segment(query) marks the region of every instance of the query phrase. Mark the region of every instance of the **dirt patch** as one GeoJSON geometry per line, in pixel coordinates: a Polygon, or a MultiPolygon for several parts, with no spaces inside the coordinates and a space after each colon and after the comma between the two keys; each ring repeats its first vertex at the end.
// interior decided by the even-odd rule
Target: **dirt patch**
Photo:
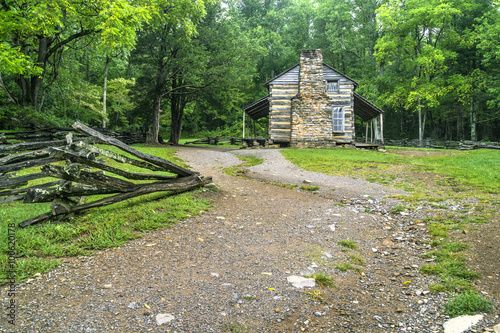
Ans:
{"type": "Polygon", "coordinates": [[[450,156],[458,153],[456,151],[448,150],[413,150],[399,149],[387,148],[387,152],[388,151],[395,154],[414,157],[423,156],[450,156]]]}

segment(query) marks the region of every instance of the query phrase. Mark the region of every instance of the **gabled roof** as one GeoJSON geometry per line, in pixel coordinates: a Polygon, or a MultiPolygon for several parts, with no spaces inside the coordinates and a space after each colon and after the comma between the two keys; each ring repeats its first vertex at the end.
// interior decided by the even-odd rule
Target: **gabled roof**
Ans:
{"type": "MultiPolygon", "coordinates": [[[[300,66],[300,63],[297,63],[297,64],[289,68],[283,72],[266,82],[265,85],[268,86],[273,81],[286,74],[297,67],[300,66]]],[[[323,62],[323,65],[332,70],[338,74],[349,80],[353,82],[356,87],[358,84],[358,82],[344,74],[337,70],[333,67],[329,65],[328,65],[323,62]]]]}

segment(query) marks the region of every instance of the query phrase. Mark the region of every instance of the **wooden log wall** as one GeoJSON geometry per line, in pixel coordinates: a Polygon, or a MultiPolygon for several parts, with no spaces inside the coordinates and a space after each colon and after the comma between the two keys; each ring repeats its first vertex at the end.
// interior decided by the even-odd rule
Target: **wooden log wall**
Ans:
{"type": "Polygon", "coordinates": [[[140,152],[117,139],[103,134],[76,121],[72,128],[85,136],[76,141],[66,133],[66,140],[48,141],[54,144],[48,147],[44,142],[43,148],[39,149],[40,142],[11,145],[0,145],[0,154],[6,155],[0,158],[0,203],[19,201],[26,203],[51,202],[51,211],[19,223],[20,228],[55,217],[60,218],[88,209],[107,205],[138,196],[159,191],[184,192],[211,183],[211,177],[204,177],[193,171],[184,168],[160,157],[140,152]],[[108,165],[105,158],[150,170],[146,173],[132,172],[108,165]],[[114,146],[136,158],[130,158],[93,145],[91,140],[114,146]],[[20,176],[16,176],[18,171],[35,166],[41,166],[41,172],[20,176]],[[101,200],[85,203],[85,198],[96,194],[114,194],[101,200]],[[51,177],[59,180],[34,185],[30,184],[31,180],[46,178],[51,177]]]}

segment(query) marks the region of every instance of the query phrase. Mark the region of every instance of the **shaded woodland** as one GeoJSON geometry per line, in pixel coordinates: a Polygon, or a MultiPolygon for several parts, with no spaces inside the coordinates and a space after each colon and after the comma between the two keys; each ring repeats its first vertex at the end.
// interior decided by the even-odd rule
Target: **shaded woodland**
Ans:
{"type": "MultiPolygon", "coordinates": [[[[149,143],[165,141],[177,143],[181,137],[220,136],[242,136],[243,106],[267,94],[264,83],[297,63],[300,49],[322,48],[325,62],[359,82],[357,91],[385,111],[385,137],[389,139],[418,139],[500,141],[500,14],[498,3],[488,0],[232,0],[225,1],[157,0],[71,1],[67,0],[18,1],[2,0],[0,7],[0,130],[12,130],[20,126],[12,117],[41,125],[66,127],[76,121],[113,130],[146,132],[149,143]]],[[[254,128],[252,135],[267,135],[267,120],[263,119],[248,128],[254,128]]],[[[363,126],[358,126],[358,138],[363,135],[363,126]]]]}

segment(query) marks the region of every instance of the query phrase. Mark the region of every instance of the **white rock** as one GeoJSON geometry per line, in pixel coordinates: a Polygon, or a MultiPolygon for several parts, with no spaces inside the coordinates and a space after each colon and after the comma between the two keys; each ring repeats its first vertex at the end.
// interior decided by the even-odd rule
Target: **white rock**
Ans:
{"type": "Polygon", "coordinates": [[[473,316],[462,316],[451,319],[447,321],[443,325],[444,333],[461,333],[467,331],[471,327],[476,324],[483,319],[484,315],[477,315],[473,316]]]}
{"type": "Polygon", "coordinates": [[[497,325],[493,327],[494,333],[500,333],[500,324],[497,324],[497,325]]]}
{"type": "Polygon", "coordinates": [[[300,276],[296,276],[295,275],[287,277],[287,281],[293,285],[294,287],[299,288],[310,287],[314,287],[316,284],[315,279],[311,278],[305,278],[300,276]]]}
{"type": "Polygon", "coordinates": [[[112,288],[112,284],[106,284],[102,286],[104,287],[102,288],[107,289],[111,289],[112,288]]]}
{"type": "Polygon", "coordinates": [[[167,323],[171,321],[176,318],[171,314],[158,314],[157,313],[156,318],[157,325],[161,325],[167,323]]]}
{"type": "Polygon", "coordinates": [[[211,275],[212,276],[216,278],[220,277],[219,276],[219,274],[217,273],[210,273],[211,275]]]}
{"type": "Polygon", "coordinates": [[[335,231],[335,225],[331,224],[333,225],[329,225],[329,227],[331,231],[335,231]]]}
{"type": "Polygon", "coordinates": [[[378,250],[377,248],[372,248],[371,251],[375,253],[379,251],[378,250]]]}

